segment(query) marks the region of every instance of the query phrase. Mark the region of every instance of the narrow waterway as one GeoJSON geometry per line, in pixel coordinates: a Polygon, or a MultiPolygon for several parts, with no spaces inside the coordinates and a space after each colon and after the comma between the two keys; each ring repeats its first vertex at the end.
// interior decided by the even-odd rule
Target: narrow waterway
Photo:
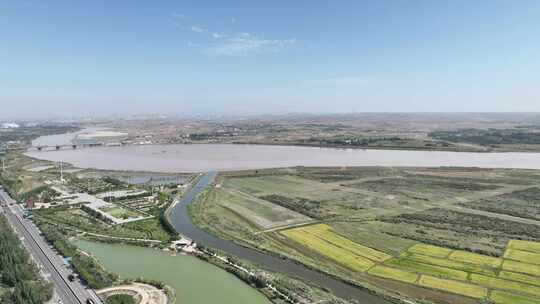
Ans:
{"type": "Polygon", "coordinates": [[[188,205],[192,203],[195,197],[214,181],[218,172],[209,172],[202,177],[198,182],[183,198],[180,202],[176,204],[169,215],[172,223],[176,231],[194,240],[199,244],[209,247],[219,249],[241,258],[246,259],[259,265],[265,269],[282,273],[299,278],[307,282],[311,282],[324,287],[332,291],[337,296],[347,299],[356,299],[359,303],[366,304],[387,304],[388,302],[362,289],[353,286],[291,261],[282,259],[259,251],[238,245],[230,241],[218,238],[195,226],[191,220],[187,209],[188,205]]]}

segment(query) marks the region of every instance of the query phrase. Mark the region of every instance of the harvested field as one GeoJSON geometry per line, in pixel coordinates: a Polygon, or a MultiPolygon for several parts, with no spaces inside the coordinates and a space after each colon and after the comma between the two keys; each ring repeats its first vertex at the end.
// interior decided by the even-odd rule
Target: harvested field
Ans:
{"type": "Polygon", "coordinates": [[[324,240],[336,246],[344,249],[351,252],[369,259],[376,262],[382,262],[392,257],[391,256],[383,252],[367,247],[351,241],[350,240],[335,233],[328,225],[324,224],[317,224],[308,226],[298,228],[324,240]]]}
{"type": "Polygon", "coordinates": [[[495,269],[479,267],[480,266],[467,263],[455,261],[443,258],[436,258],[417,254],[413,254],[408,256],[408,258],[422,263],[434,265],[463,271],[466,272],[483,274],[496,276],[497,270],[495,269]]]}
{"type": "Polygon", "coordinates": [[[445,278],[460,280],[464,281],[467,280],[468,273],[463,271],[448,268],[419,262],[413,259],[403,258],[399,258],[395,259],[391,259],[384,264],[390,266],[400,269],[409,271],[414,273],[418,273],[427,274],[438,277],[445,278]]]}
{"type": "Polygon", "coordinates": [[[441,258],[445,258],[449,256],[452,251],[451,249],[444,248],[442,247],[424,244],[418,244],[408,249],[409,252],[435,257],[441,258]]]}
{"type": "Polygon", "coordinates": [[[327,257],[344,266],[356,271],[365,271],[375,265],[372,261],[362,256],[354,254],[348,250],[338,247],[300,229],[299,227],[294,229],[286,230],[281,232],[282,234],[304,246],[322,255],[327,257]]]}
{"type": "Polygon", "coordinates": [[[498,278],[491,277],[475,274],[471,274],[470,279],[471,282],[490,288],[505,290],[521,293],[527,293],[534,296],[540,296],[540,287],[534,286],[513,281],[506,280],[498,278]]]}
{"type": "Polygon", "coordinates": [[[538,277],[528,275],[519,273],[505,271],[501,271],[499,274],[499,278],[505,279],[522,282],[528,284],[539,286],[540,286],[540,278],[538,277]]]}
{"type": "Polygon", "coordinates": [[[489,298],[497,304],[536,304],[540,303],[538,299],[528,297],[507,292],[503,291],[496,290],[492,291],[489,298]]]}
{"type": "Polygon", "coordinates": [[[400,281],[410,283],[415,283],[418,277],[417,273],[402,270],[383,266],[378,265],[369,270],[369,274],[381,277],[400,281]]]}
{"type": "Polygon", "coordinates": [[[540,242],[535,242],[519,240],[510,240],[508,244],[508,248],[513,249],[527,251],[533,252],[540,253],[540,242]]]}
{"type": "Polygon", "coordinates": [[[527,274],[540,277],[540,265],[536,265],[519,262],[514,261],[510,260],[505,260],[502,265],[502,269],[507,271],[516,272],[527,274]]]}
{"type": "Polygon", "coordinates": [[[448,258],[455,261],[464,262],[484,267],[499,268],[503,260],[499,258],[492,257],[473,253],[464,251],[454,251],[448,258]]]}
{"type": "Polygon", "coordinates": [[[540,253],[533,253],[531,252],[512,249],[507,249],[504,254],[504,258],[507,259],[533,264],[540,265],[540,253]]]}
{"type": "Polygon", "coordinates": [[[432,276],[422,275],[419,281],[419,285],[427,287],[446,291],[470,297],[479,299],[487,297],[487,289],[483,287],[471,284],[450,280],[437,278],[432,276]]]}

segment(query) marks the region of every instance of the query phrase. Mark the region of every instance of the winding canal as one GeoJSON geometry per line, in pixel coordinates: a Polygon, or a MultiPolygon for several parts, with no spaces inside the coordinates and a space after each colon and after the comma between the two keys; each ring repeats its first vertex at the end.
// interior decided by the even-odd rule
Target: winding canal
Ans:
{"type": "Polygon", "coordinates": [[[328,289],[338,296],[347,299],[354,299],[363,304],[388,304],[389,302],[368,292],[368,291],[358,288],[319,272],[313,270],[289,260],[285,260],[253,249],[241,246],[230,241],[218,238],[195,226],[191,220],[187,209],[188,205],[192,203],[195,197],[214,181],[218,172],[212,171],[202,176],[196,185],[174,206],[169,215],[172,224],[178,233],[182,234],[205,246],[218,249],[229,253],[233,255],[253,262],[268,270],[283,273],[303,280],[307,282],[312,282],[328,289]]]}

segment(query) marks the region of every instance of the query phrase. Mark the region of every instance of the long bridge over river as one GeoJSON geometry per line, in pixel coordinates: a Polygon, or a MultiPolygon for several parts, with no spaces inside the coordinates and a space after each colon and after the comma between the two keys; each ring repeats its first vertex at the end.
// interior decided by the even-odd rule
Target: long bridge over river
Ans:
{"type": "Polygon", "coordinates": [[[102,143],[93,143],[91,144],[72,144],[50,145],[43,145],[33,146],[28,148],[28,151],[55,151],[73,149],[86,148],[97,147],[101,147],[105,145],[102,143]]]}

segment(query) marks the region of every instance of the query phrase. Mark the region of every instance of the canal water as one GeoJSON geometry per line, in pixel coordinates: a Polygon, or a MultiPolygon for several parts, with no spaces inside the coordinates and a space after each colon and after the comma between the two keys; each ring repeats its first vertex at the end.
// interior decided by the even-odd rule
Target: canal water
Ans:
{"type": "Polygon", "coordinates": [[[108,270],[118,274],[123,278],[134,278],[143,277],[147,279],[159,280],[174,288],[176,295],[177,303],[186,304],[218,303],[227,304],[270,304],[265,296],[231,274],[213,265],[200,260],[192,256],[182,255],[174,256],[166,252],[154,249],[127,245],[98,243],[80,240],[76,241],[76,245],[83,250],[91,253],[101,261],[108,270]]]}

